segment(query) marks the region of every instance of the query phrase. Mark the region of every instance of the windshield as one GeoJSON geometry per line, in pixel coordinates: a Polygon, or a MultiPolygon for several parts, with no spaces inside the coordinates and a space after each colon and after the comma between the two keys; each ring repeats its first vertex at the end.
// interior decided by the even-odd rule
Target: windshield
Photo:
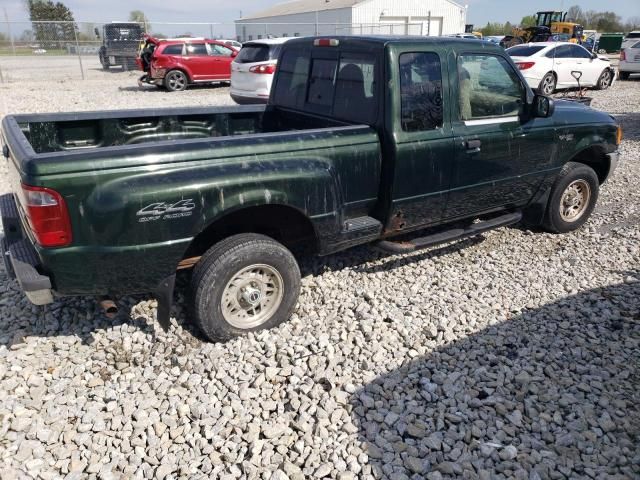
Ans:
{"type": "Polygon", "coordinates": [[[264,62],[277,59],[281,45],[253,44],[243,46],[235,60],[236,63],[253,63],[264,62]]]}
{"type": "Polygon", "coordinates": [[[640,32],[631,32],[627,34],[625,38],[627,39],[631,39],[640,38],[640,32]]]}
{"type": "Polygon", "coordinates": [[[544,46],[515,46],[505,50],[510,56],[527,57],[533,55],[538,52],[544,49],[544,46]]]}

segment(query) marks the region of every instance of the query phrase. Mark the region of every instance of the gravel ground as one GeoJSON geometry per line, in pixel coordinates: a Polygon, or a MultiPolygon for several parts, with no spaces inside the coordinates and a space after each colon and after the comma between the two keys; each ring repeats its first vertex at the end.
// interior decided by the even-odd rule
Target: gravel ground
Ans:
{"type": "MultiPolygon", "coordinates": [[[[111,321],[99,313],[92,298],[67,299],[42,309],[28,303],[0,265],[0,475],[3,479],[22,478],[291,478],[491,479],[638,478],[640,474],[640,188],[640,90],[638,82],[621,82],[606,92],[593,92],[595,107],[615,113],[625,126],[621,165],[613,179],[603,187],[598,209],[584,230],[560,236],[507,227],[461,243],[403,256],[387,256],[364,247],[323,259],[305,260],[302,295],[292,320],[277,329],[219,344],[202,343],[185,316],[184,289],[179,289],[174,327],[166,335],[153,324],[156,301],[141,297],[120,299],[122,317],[111,321]]],[[[0,94],[10,112],[94,109],[141,106],[226,103],[226,88],[199,89],[179,94],[136,91],[134,75],[107,73],[104,80],[55,84],[61,88],[42,91],[42,83],[2,84],[0,94]]],[[[8,191],[4,165],[0,167],[0,192],[8,191]]]]}

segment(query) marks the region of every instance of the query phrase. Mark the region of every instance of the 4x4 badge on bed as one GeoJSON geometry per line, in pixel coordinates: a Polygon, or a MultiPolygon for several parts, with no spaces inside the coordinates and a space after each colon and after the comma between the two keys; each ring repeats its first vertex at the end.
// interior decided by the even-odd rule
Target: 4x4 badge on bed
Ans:
{"type": "Polygon", "coordinates": [[[192,199],[183,199],[173,204],[163,202],[153,203],[146,206],[138,211],[139,222],[146,222],[164,219],[162,220],[191,216],[196,206],[192,199]]]}

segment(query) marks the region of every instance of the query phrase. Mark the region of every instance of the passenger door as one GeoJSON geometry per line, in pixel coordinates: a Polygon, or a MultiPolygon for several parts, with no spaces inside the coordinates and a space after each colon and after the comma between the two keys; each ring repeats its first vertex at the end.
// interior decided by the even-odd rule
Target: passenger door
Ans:
{"type": "MultiPolygon", "coordinates": [[[[571,58],[575,63],[574,71],[582,71],[582,76],[580,79],[580,86],[592,86],[596,84],[598,79],[604,68],[601,68],[601,64],[598,60],[594,60],[589,52],[579,45],[569,45],[571,58]]],[[[572,75],[573,84],[577,87],[577,82],[572,75]]]]}
{"type": "Polygon", "coordinates": [[[499,53],[474,53],[463,54],[451,59],[450,71],[457,72],[456,93],[458,107],[453,114],[452,126],[455,139],[455,165],[445,215],[447,219],[461,218],[508,207],[522,207],[532,198],[545,175],[545,169],[551,165],[553,139],[552,130],[544,127],[551,122],[546,119],[529,119],[525,113],[527,90],[520,77],[510,63],[499,53]]]}
{"type": "Polygon", "coordinates": [[[394,138],[388,138],[385,144],[392,146],[393,151],[384,153],[395,160],[386,162],[394,167],[391,188],[391,206],[386,228],[389,233],[428,225],[439,222],[443,215],[453,167],[453,139],[451,130],[449,109],[447,103],[449,96],[449,82],[443,82],[443,78],[448,78],[445,52],[435,50],[430,52],[418,52],[412,51],[398,52],[399,64],[392,73],[392,83],[400,86],[399,91],[392,92],[394,105],[390,111],[394,112],[391,126],[385,130],[394,132],[394,138]]]}
{"type": "Polygon", "coordinates": [[[208,43],[207,46],[210,58],[210,62],[211,66],[209,72],[210,78],[216,80],[228,80],[231,76],[231,64],[234,58],[232,55],[234,51],[230,48],[216,43],[208,43]]]}
{"type": "Polygon", "coordinates": [[[186,44],[185,49],[185,53],[183,59],[185,66],[189,69],[189,73],[193,81],[201,81],[209,78],[211,70],[211,63],[209,60],[207,49],[205,43],[194,43],[186,44]]]}
{"type": "Polygon", "coordinates": [[[552,59],[553,63],[553,71],[556,73],[558,86],[569,86],[576,85],[576,80],[571,76],[571,71],[576,70],[575,60],[570,57],[571,53],[571,45],[560,45],[546,54],[547,57],[552,59]]]}

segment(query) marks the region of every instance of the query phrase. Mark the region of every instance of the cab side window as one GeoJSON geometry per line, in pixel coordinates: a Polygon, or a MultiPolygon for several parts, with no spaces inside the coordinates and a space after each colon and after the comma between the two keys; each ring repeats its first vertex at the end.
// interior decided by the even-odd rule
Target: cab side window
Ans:
{"type": "Polygon", "coordinates": [[[437,129],[443,125],[443,102],[441,66],[439,56],[434,53],[405,53],[400,55],[399,61],[400,67],[401,121],[402,129],[409,132],[422,131],[437,129]]]}
{"type": "Polygon", "coordinates": [[[509,63],[502,56],[481,54],[465,54],[458,57],[459,97],[460,117],[463,121],[499,117],[511,117],[519,114],[524,102],[525,90],[519,78],[509,63]]]}

